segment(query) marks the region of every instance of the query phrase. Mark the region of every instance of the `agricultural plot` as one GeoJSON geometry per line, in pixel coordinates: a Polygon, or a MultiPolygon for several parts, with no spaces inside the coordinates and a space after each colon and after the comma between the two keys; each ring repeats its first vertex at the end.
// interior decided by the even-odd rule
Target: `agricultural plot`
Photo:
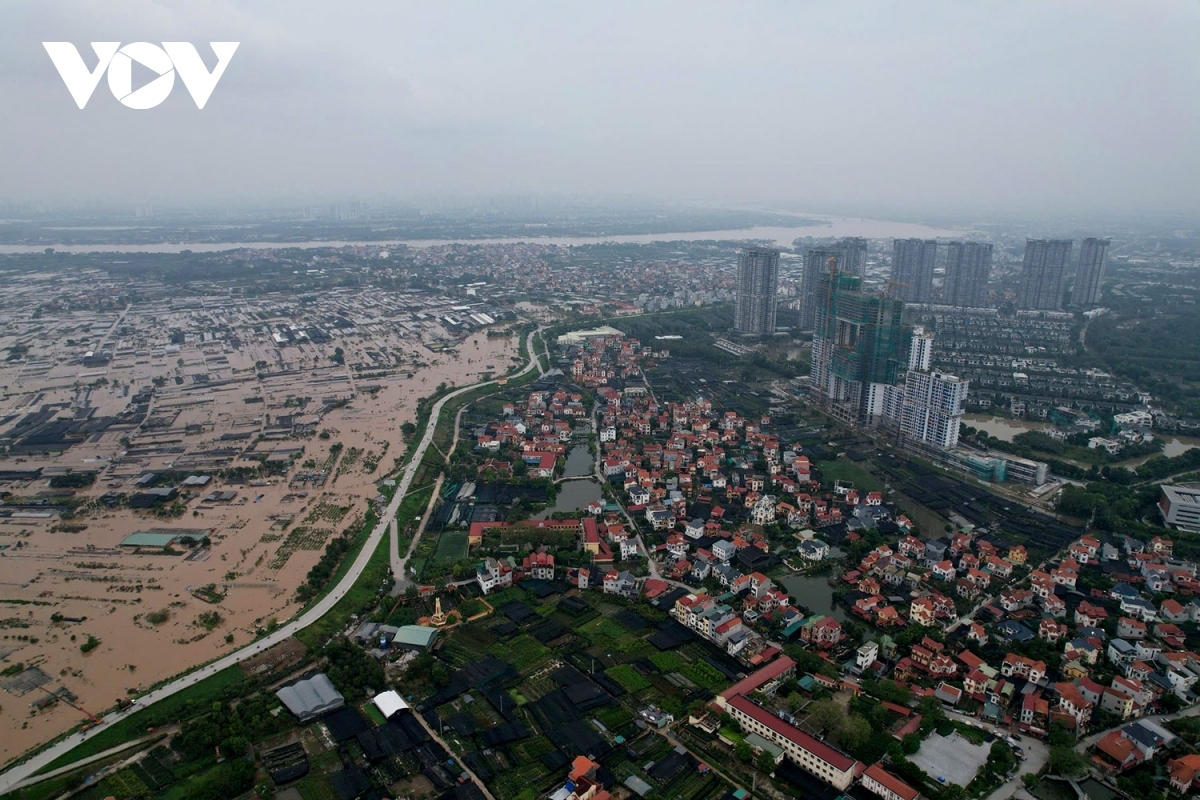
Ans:
{"type": "Polygon", "coordinates": [[[549,659],[552,654],[551,650],[528,635],[520,635],[508,641],[498,642],[488,650],[491,654],[506,661],[519,671],[527,670],[549,659]]]}
{"type": "Polygon", "coordinates": [[[468,535],[464,532],[447,532],[440,536],[434,558],[452,560],[465,559],[468,555],[468,535]]]}
{"type": "Polygon", "coordinates": [[[605,670],[606,674],[622,686],[627,692],[636,693],[650,687],[651,683],[631,666],[627,665],[620,665],[605,670]]]}
{"type": "Polygon", "coordinates": [[[267,569],[276,570],[280,569],[285,565],[292,554],[298,550],[320,551],[324,548],[328,539],[336,532],[331,528],[314,528],[302,525],[294,528],[289,532],[272,557],[266,564],[267,569]]]}

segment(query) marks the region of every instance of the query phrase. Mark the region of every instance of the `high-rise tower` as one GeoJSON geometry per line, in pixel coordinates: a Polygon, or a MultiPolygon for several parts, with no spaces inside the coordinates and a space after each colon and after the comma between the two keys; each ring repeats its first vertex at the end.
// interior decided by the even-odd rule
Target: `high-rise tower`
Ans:
{"type": "Polygon", "coordinates": [[[891,279],[895,285],[894,296],[911,303],[925,303],[932,301],[933,276],[936,258],[937,244],[936,240],[913,239],[894,239],[891,279]]]}
{"type": "Polygon", "coordinates": [[[775,333],[779,251],[773,248],[751,247],[744,250],[739,254],[734,329],[740,333],[755,335],[771,335],[775,333]]]}
{"type": "Polygon", "coordinates": [[[1102,293],[1102,281],[1110,239],[1086,238],[1082,241],[1077,272],[1073,287],[1071,304],[1078,307],[1098,305],[1101,301],[1102,293]]]}
{"type": "Polygon", "coordinates": [[[978,308],[983,306],[987,295],[987,286],[990,275],[994,245],[976,242],[952,242],[947,245],[946,275],[941,300],[947,305],[962,307],[978,308]]]}
{"type": "Polygon", "coordinates": [[[836,246],[835,250],[839,251],[838,264],[838,269],[861,279],[865,277],[867,249],[868,251],[867,239],[860,237],[846,237],[836,246]]]}
{"type": "Polygon", "coordinates": [[[1072,240],[1032,240],[1027,240],[1016,306],[1021,309],[1038,310],[1061,310],[1063,295],[1063,284],[1073,245],[1072,240]]]}
{"type": "Polygon", "coordinates": [[[804,255],[804,268],[799,297],[799,318],[798,325],[801,330],[812,330],[815,323],[816,308],[818,301],[818,288],[821,277],[829,272],[829,258],[835,259],[835,265],[840,269],[842,255],[837,248],[818,247],[809,249],[804,255]]]}

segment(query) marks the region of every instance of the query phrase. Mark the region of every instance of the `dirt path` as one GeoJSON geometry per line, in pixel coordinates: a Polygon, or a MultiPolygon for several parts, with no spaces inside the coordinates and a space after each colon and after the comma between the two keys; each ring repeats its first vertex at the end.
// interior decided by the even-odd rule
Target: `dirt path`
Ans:
{"type": "Polygon", "coordinates": [[[414,716],[435,741],[450,755],[454,758],[457,766],[468,775],[480,788],[485,797],[489,800],[496,800],[487,787],[466,764],[463,760],[439,735],[428,723],[421,714],[414,714],[414,716]]]}

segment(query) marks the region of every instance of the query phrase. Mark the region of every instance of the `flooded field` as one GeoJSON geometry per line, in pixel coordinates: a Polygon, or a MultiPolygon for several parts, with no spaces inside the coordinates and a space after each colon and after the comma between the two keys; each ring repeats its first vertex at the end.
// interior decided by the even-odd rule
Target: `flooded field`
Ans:
{"type": "Polygon", "coordinates": [[[1043,431],[1053,427],[1048,423],[999,417],[983,414],[966,414],[963,418],[963,423],[986,432],[991,436],[1006,441],[1011,441],[1016,435],[1028,431],[1043,431]]]}
{"type": "MultiPolygon", "coordinates": [[[[160,432],[102,433],[60,454],[33,454],[3,461],[6,469],[103,466],[99,481],[82,491],[95,504],[67,519],[31,507],[0,520],[0,662],[4,667],[25,666],[20,681],[0,680],[8,693],[0,697],[0,762],[8,759],[84,721],[84,715],[62,702],[37,711],[30,705],[62,686],[76,695],[78,705],[98,714],[122,697],[252,641],[256,628],[287,620],[300,608],[291,598],[332,537],[362,521],[379,483],[405,451],[400,425],[414,419],[417,400],[442,383],[460,385],[479,381],[489,363],[506,370],[517,350],[516,338],[489,338],[481,332],[436,353],[414,338],[405,351],[419,353],[419,364],[401,379],[382,379],[369,390],[343,367],[327,365],[335,343],[350,357],[366,344],[350,338],[288,351],[294,365],[246,385],[238,380],[205,392],[156,394],[153,411],[171,416],[160,432]],[[100,499],[109,491],[131,492],[131,483],[144,471],[167,469],[211,475],[206,484],[178,497],[184,505],[177,516],[108,506],[100,499]],[[205,455],[233,440],[242,454],[227,466],[259,466],[253,456],[265,449],[268,460],[282,453],[290,466],[285,477],[222,480],[205,455]],[[305,428],[278,435],[270,431],[271,420],[300,411],[291,399],[343,392],[352,400],[325,412],[305,428]],[[121,545],[132,533],[150,533],[142,547],[121,545]],[[248,392],[262,401],[244,403],[248,392]]],[[[278,352],[249,345],[239,352],[225,352],[231,377],[261,360],[280,358],[278,352]]],[[[155,366],[134,364],[109,371],[109,387],[144,382],[155,366]]],[[[9,492],[32,495],[47,485],[45,480],[6,485],[9,492]]],[[[204,355],[186,346],[177,355],[182,370],[204,355]]]]}

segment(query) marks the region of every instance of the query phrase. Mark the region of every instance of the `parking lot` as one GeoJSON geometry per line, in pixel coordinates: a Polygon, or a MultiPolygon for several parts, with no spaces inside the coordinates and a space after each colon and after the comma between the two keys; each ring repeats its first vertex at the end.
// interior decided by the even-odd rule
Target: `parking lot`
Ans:
{"type": "Polygon", "coordinates": [[[986,763],[990,748],[990,745],[976,745],[956,733],[949,737],[934,734],[926,739],[917,754],[909,757],[911,761],[921,767],[930,777],[966,787],[974,777],[981,766],[986,763]]]}

